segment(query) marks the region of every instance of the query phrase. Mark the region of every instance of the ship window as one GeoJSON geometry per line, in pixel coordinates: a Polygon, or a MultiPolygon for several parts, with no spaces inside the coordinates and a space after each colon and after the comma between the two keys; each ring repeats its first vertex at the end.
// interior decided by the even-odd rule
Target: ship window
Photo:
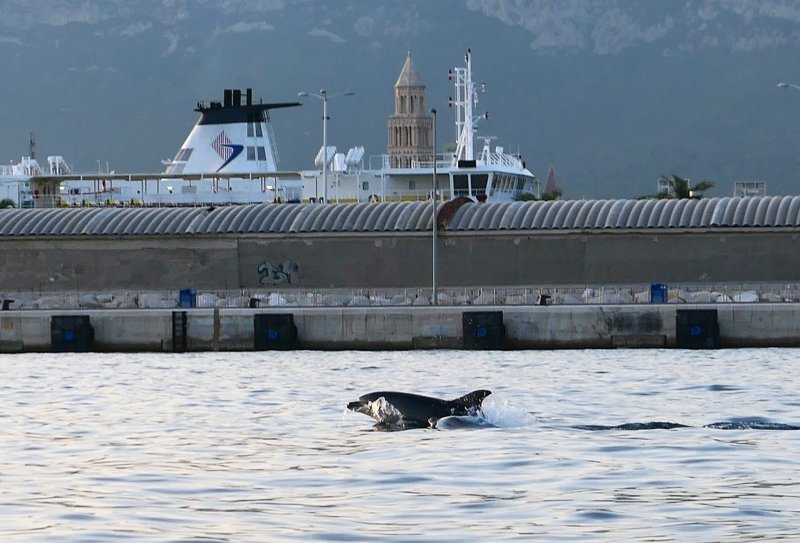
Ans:
{"type": "Polygon", "coordinates": [[[266,156],[265,147],[261,146],[257,146],[257,154],[258,160],[262,161],[266,161],[266,156]]]}
{"type": "Polygon", "coordinates": [[[255,147],[253,146],[248,146],[247,149],[247,160],[252,161],[256,159],[256,154],[255,147]]]}
{"type": "Polygon", "coordinates": [[[192,148],[182,148],[178,153],[175,159],[176,162],[181,161],[179,162],[186,161],[187,161],[191,155],[193,150],[192,148]]]}
{"type": "Polygon", "coordinates": [[[362,190],[366,191],[369,190],[369,182],[367,181],[363,181],[362,184],[362,190]]]}
{"type": "Polygon", "coordinates": [[[247,122],[247,135],[248,137],[252,137],[254,134],[253,122],[247,122]]]}
{"type": "Polygon", "coordinates": [[[416,181],[412,179],[413,180],[409,180],[408,185],[409,190],[415,190],[416,188],[416,181]]]}
{"type": "Polygon", "coordinates": [[[473,190],[485,190],[487,185],[488,179],[488,175],[483,174],[479,175],[473,175],[471,181],[473,190]]]}
{"type": "Polygon", "coordinates": [[[497,175],[493,183],[494,189],[498,192],[507,192],[509,188],[509,178],[505,175],[497,175]]]}
{"type": "Polygon", "coordinates": [[[255,123],[255,132],[257,137],[262,137],[263,135],[262,126],[260,122],[256,122],[258,123],[255,123]]]}
{"type": "Polygon", "coordinates": [[[493,176],[491,194],[504,191],[505,180],[505,176],[501,174],[496,174],[493,176]]]}

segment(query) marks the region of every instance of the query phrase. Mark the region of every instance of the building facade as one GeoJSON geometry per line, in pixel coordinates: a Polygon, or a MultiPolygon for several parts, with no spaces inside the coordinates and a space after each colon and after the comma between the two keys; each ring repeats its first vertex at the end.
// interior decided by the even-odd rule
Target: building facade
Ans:
{"type": "Polygon", "coordinates": [[[415,66],[410,52],[395,85],[395,112],[388,120],[388,140],[387,151],[391,167],[396,168],[409,168],[417,166],[421,163],[430,163],[433,159],[432,116],[427,112],[425,104],[426,88],[415,66]]]}

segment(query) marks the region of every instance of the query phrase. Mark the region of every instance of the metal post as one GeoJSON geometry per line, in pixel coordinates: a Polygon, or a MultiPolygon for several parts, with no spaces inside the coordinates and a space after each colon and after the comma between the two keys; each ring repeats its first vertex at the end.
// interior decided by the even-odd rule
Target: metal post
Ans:
{"type": "MultiPolygon", "coordinates": [[[[323,162],[322,166],[323,190],[322,200],[326,203],[328,199],[327,188],[327,169],[328,165],[327,156],[327,127],[328,115],[327,111],[328,101],[328,96],[326,90],[322,89],[319,94],[303,92],[297,94],[303,97],[312,96],[323,101],[323,135],[322,158],[323,162]]],[[[349,91],[336,95],[331,97],[342,96],[354,96],[353,92],[349,91]]],[[[318,191],[318,178],[315,178],[315,191],[318,191]]],[[[315,192],[315,198],[318,198],[318,192],[315,192]]]]}
{"type": "Polygon", "coordinates": [[[323,169],[322,175],[323,181],[323,199],[324,203],[328,203],[327,186],[327,122],[328,118],[327,111],[327,105],[328,101],[326,92],[323,88],[320,92],[323,102],[323,163],[322,167],[323,169]]]}
{"type": "Polygon", "coordinates": [[[438,259],[437,248],[438,242],[437,207],[438,179],[437,181],[436,140],[437,112],[435,108],[430,110],[433,116],[433,183],[432,206],[432,301],[432,305],[438,305],[438,259]]]}

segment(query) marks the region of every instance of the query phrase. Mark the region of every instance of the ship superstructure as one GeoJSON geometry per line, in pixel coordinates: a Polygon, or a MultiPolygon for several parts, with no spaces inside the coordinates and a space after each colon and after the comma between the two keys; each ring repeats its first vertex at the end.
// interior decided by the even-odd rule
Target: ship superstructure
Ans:
{"type": "MultiPolygon", "coordinates": [[[[436,117],[426,104],[424,83],[409,53],[394,87],[395,112],[388,120],[387,154],[369,157],[367,166],[363,146],[357,146],[338,154],[334,146],[328,146],[327,153],[333,159],[323,161],[319,152],[315,169],[291,172],[279,171],[277,150],[270,120],[270,110],[300,106],[299,102],[264,103],[253,99],[253,90],[225,89],[222,101],[198,102],[195,109],[200,117],[172,159],[164,161],[165,171],[158,173],[119,174],[109,170],[86,174],[75,174],[60,166],[45,171],[24,160],[14,168],[27,175],[13,178],[6,176],[3,186],[18,206],[40,207],[102,205],[144,206],[185,205],[218,205],[275,202],[319,203],[420,200],[436,197],[443,200],[464,196],[475,200],[508,201],[523,193],[541,196],[540,183],[526,167],[520,156],[505,153],[503,147],[493,144],[495,137],[476,137],[478,122],[488,119],[488,114],[475,115],[479,92],[473,81],[471,50],[466,52],[464,66],[449,71],[456,90],[449,103],[454,113],[455,139],[442,146],[447,152],[438,152],[435,135],[436,117]],[[475,139],[483,139],[482,151],[476,152],[475,139]]],[[[9,168],[4,166],[0,180],[9,168]]]]}
{"type": "Polygon", "coordinates": [[[165,172],[124,174],[111,171],[81,174],[50,168],[49,172],[29,168],[29,181],[32,205],[19,201],[18,205],[37,207],[100,205],[166,206],[175,205],[221,205],[291,201],[300,202],[302,190],[299,172],[278,172],[278,154],[270,118],[270,110],[302,106],[299,102],[266,103],[254,101],[252,89],[224,89],[223,101],[198,102],[194,110],[201,115],[172,160],[164,160],[165,172]]]}
{"type": "Polygon", "coordinates": [[[195,109],[201,116],[172,161],[166,161],[166,174],[232,173],[273,172],[278,171],[278,154],[268,112],[273,109],[301,106],[299,102],[281,103],[254,103],[252,89],[247,88],[244,94],[238,89],[225,89],[223,102],[211,101],[208,105],[199,101],[195,109]]]}
{"type": "MultiPolygon", "coordinates": [[[[454,151],[442,153],[434,152],[433,117],[425,105],[425,86],[409,53],[395,86],[395,111],[388,121],[388,141],[386,154],[370,157],[368,168],[350,166],[344,161],[334,162],[327,177],[330,185],[327,191],[330,201],[391,201],[428,199],[433,193],[434,165],[437,181],[437,197],[445,200],[464,195],[474,200],[509,201],[526,192],[541,197],[540,183],[527,168],[520,156],[506,153],[502,146],[491,147],[495,137],[476,137],[478,122],[488,119],[488,112],[477,116],[473,113],[478,104],[478,91],[472,77],[472,53],[468,50],[465,56],[465,66],[450,69],[449,77],[455,87],[450,103],[454,112],[455,140],[450,142],[454,151]],[[484,141],[479,154],[475,149],[476,138],[484,141]]],[[[315,172],[304,171],[304,198],[312,199],[319,190],[319,177],[315,172]]]]}

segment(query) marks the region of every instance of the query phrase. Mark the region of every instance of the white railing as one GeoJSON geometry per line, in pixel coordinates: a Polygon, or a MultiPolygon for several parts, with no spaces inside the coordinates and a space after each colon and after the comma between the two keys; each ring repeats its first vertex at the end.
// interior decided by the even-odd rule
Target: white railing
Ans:
{"type": "MultiPolygon", "coordinates": [[[[230,291],[198,290],[191,296],[197,308],[298,307],[369,307],[392,306],[431,306],[432,289],[418,288],[394,289],[272,289],[264,288],[230,291]]],[[[651,304],[651,285],[629,285],[625,286],[547,286],[439,288],[439,305],[455,307],[557,305],[584,305],[651,304]]],[[[39,310],[58,309],[168,309],[181,307],[181,299],[187,296],[176,290],[158,291],[117,291],[0,292],[0,299],[14,301],[2,304],[9,309],[39,310]]],[[[727,285],[689,285],[668,287],[665,303],[674,304],[699,303],[733,304],[740,303],[800,303],[800,284],[731,284],[727,285]]]]}
{"type": "MultiPolygon", "coordinates": [[[[445,170],[451,168],[453,164],[451,158],[436,158],[436,165],[437,169],[445,170]]],[[[412,162],[412,168],[425,169],[423,168],[432,169],[434,166],[434,161],[430,160],[424,161],[416,160],[412,162]]]]}
{"type": "Polygon", "coordinates": [[[522,163],[519,158],[513,155],[493,153],[483,154],[482,158],[487,165],[498,165],[511,168],[522,168],[522,163]]]}
{"type": "MultiPolygon", "coordinates": [[[[513,168],[522,169],[523,165],[521,160],[517,156],[503,153],[493,153],[482,153],[480,157],[480,161],[487,165],[493,165],[513,168]]],[[[369,164],[371,170],[400,170],[409,169],[392,165],[390,155],[384,154],[370,156],[369,164]]],[[[440,154],[436,156],[436,167],[445,170],[453,167],[453,159],[451,154],[440,154]]],[[[433,160],[428,160],[412,159],[410,169],[433,168],[433,160]]]]}
{"type": "MultiPolygon", "coordinates": [[[[380,155],[371,155],[369,158],[370,170],[405,170],[412,169],[433,168],[433,160],[421,160],[417,158],[412,158],[410,167],[402,167],[392,165],[390,155],[386,154],[380,155]]],[[[453,166],[452,156],[448,154],[438,154],[436,157],[436,164],[437,168],[448,169],[453,166]]]]}
{"type": "MultiPolygon", "coordinates": [[[[387,192],[381,201],[386,202],[417,201],[427,201],[431,199],[432,190],[392,190],[387,192]]],[[[444,190],[440,189],[438,192],[438,200],[443,202],[449,200],[449,190],[444,190]]]]}

